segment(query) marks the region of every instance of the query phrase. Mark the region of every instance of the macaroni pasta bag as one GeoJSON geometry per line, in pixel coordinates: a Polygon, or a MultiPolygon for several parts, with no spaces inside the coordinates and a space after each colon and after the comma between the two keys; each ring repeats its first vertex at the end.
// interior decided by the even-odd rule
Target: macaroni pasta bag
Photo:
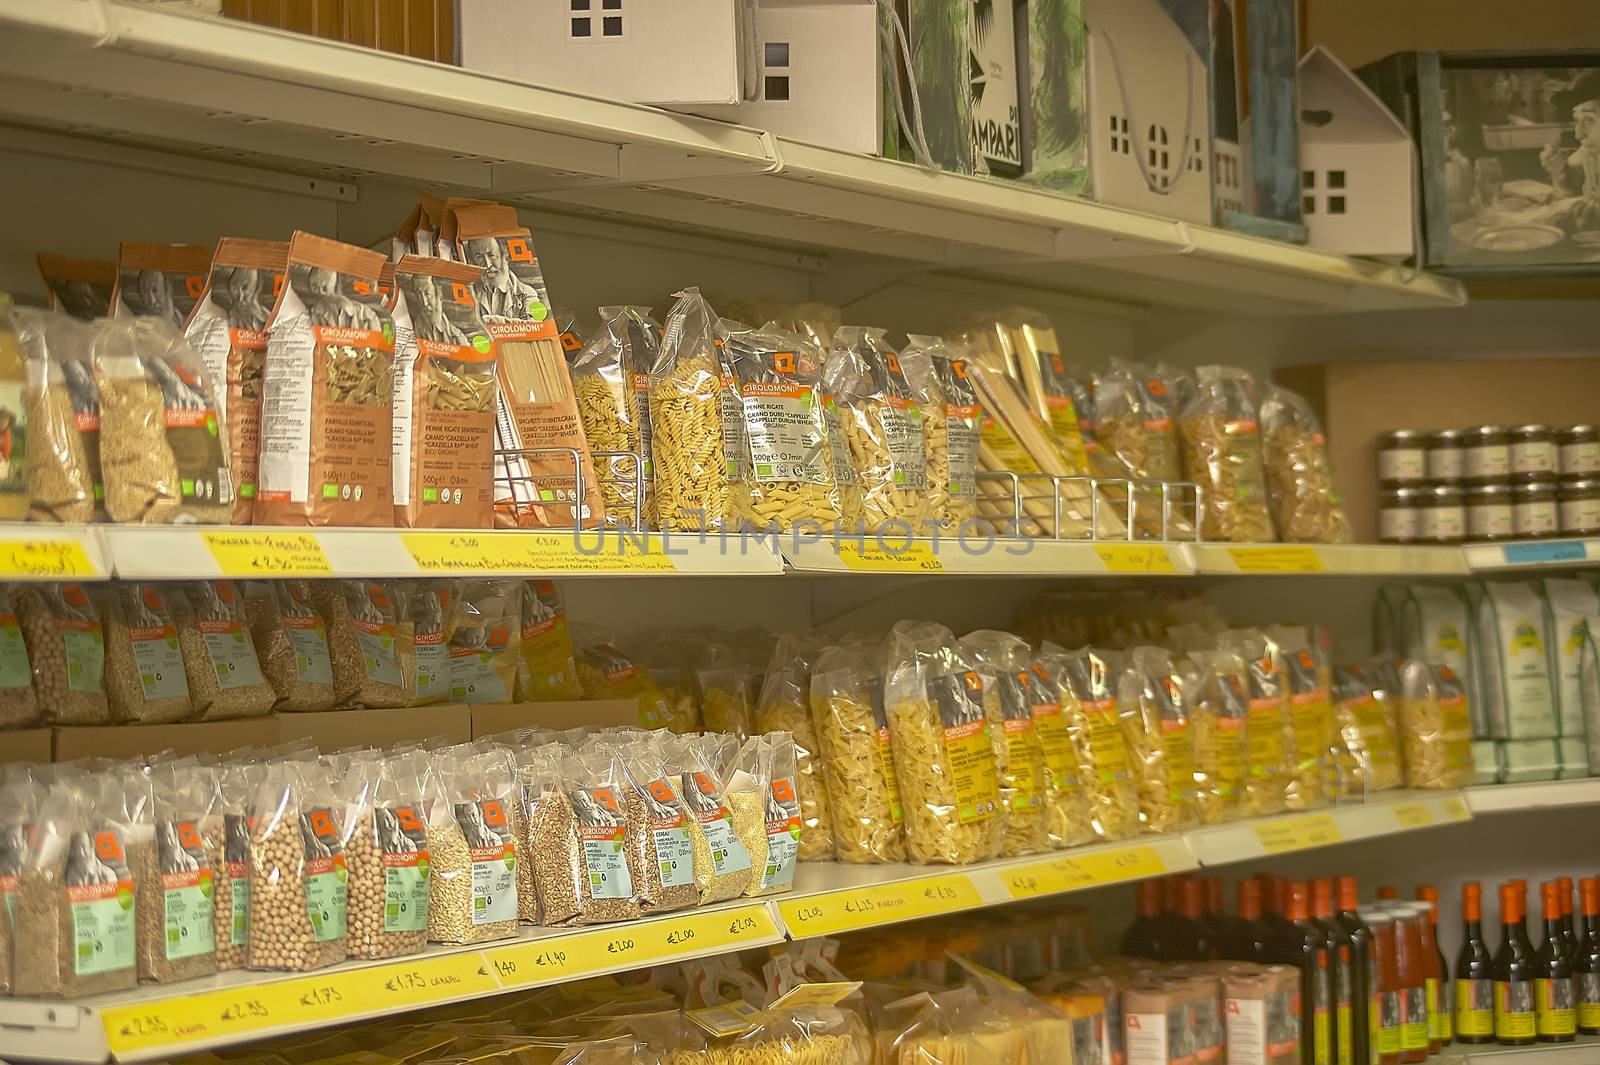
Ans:
{"type": "Polygon", "coordinates": [[[1050,796],[1043,749],[1034,718],[1032,701],[1026,681],[1031,653],[1027,642],[1004,631],[980,630],[961,638],[961,651],[970,659],[983,684],[983,702],[995,751],[1003,818],[1006,825],[1004,855],[1039,853],[1050,848],[1047,808],[1050,796]]]}
{"type": "Polygon", "coordinates": [[[1119,714],[1130,751],[1139,796],[1141,824],[1146,832],[1165,832],[1194,825],[1198,820],[1195,807],[1194,742],[1189,710],[1190,694],[1168,651],[1153,647],[1134,648],[1119,681],[1119,714]]]}

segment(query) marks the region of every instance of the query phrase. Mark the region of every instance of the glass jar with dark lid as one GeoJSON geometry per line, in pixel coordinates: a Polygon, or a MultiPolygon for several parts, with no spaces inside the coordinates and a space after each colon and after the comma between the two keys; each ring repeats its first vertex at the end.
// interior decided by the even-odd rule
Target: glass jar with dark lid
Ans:
{"type": "Polygon", "coordinates": [[[1554,477],[1558,469],[1558,453],[1553,432],[1548,425],[1528,424],[1511,428],[1508,433],[1509,441],[1510,475],[1515,480],[1536,480],[1554,477]]]}
{"type": "Polygon", "coordinates": [[[1512,485],[1513,517],[1516,536],[1520,539],[1539,539],[1559,535],[1559,513],[1556,486],[1554,479],[1546,479],[1512,485]]]}
{"type": "Polygon", "coordinates": [[[1450,429],[1429,434],[1426,447],[1426,467],[1428,480],[1435,482],[1458,482],[1464,477],[1464,434],[1462,430],[1450,429]]]}
{"type": "Polygon", "coordinates": [[[1462,488],[1452,484],[1431,484],[1421,489],[1421,499],[1418,509],[1418,526],[1417,541],[1422,543],[1455,544],[1463,541],[1466,530],[1466,520],[1462,488]]]}
{"type": "Polygon", "coordinates": [[[1510,438],[1507,429],[1499,426],[1480,426],[1464,430],[1463,467],[1463,481],[1468,484],[1479,484],[1504,482],[1510,474],[1510,438]]]}
{"type": "Polygon", "coordinates": [[[1467,541],[1482,542],[1511,539],[1515,534],[1515,530],[1511,487],[1504,484],[1470,486],[1465,490],[1466,524],[1466,537],[1467,541]]]}
{"type": "Polygon", "coordinates": [[[1559,456],[1559,469],[1563,477],[1587,478],[1600,476],[1600,426],[1585,424],[1557,429],[1554,434],[1559,456]]]}
{"type": "Polygon", "coordinates": [[[1378,539],[1380,543],[1402,544],[1415,543],[1418,539],[1420,510],[1425,490],[1420,487],[1402,487],[1383,488],[1379,494],[1378,529],[1378,539]]]}
{"type": "Polygon", "coordinates": [[[1562,534],[1575,536],[1600,534],[1600,479],[1580,478],[1561,482],[1558,487],[1558,501],[1560,530],[1562,534]]]}
{"type": "Polygon", "coordinates": [[[1383,433],[1378,440],[1378,474],[1381,487],[1421,485],[1427,478],[1426,453],[1428,434],[1419,430],[1399,429],[1383,433]]]}

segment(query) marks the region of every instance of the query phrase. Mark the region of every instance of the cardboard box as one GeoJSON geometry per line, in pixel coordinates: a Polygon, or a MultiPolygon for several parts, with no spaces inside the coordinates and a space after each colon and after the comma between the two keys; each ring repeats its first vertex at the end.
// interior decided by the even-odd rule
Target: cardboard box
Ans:
{"type": "Polygon", "coordinates": [[[472,738],[468,708],[460,704],[442,704],[415,708],[350,710],[306,713],[284,713],[275,715],[276,731],[274,742],[282,743],[305,739],[324,752],[355,746],[389,746],[400,743],[436,740],[442,743],[466,742],[472,738]]]}
{"type": "Polygon", "coordinates": [[[130,725],[59,727],[54,729],[54,759],[59,762],[91,757],[129,759],[169,751],[180,757],[204,753],[221,754],[246,746],[267,746],[278,742],[275,720],[269,716],[236,720],[155,725],[130,725]]]}
{"type": "Polygon", "coordinates": [[[556,730],[578,727],[599,728],[625,726],[638,726],[639,703],[632,699],[568,701],[499,705],[480,705],[469,707],[472,738],[479,738],[523,728],[541,728],[556,730]]]}
{"type": "Polygon", "coordinates": [[[44,763],[52,760],[52,731],[48,727],[0,732],[0,764],[13,763],[44,763]]]}

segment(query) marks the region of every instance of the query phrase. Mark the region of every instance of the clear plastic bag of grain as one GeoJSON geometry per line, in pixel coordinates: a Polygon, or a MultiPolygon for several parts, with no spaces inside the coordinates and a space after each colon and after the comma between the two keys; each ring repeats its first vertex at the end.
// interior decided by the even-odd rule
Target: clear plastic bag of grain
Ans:
{"type": "Polygon", "coordinates": [[[40,794],[46,783],[45,777],[35,782],[32,768],[23,762],[0,766],[0,901],[5,917],[0,919],[0,997],[12,994],[13,964],[13,915],[20,875],[27,852],[29,828],[36,822],[40,794]]]}
{"type": "Polygon", "coordinates": [[[265,766],[256,752],[236,751],[212,773],[215,791],[210,818],[202,834],[213,875],[213,938],[218,971],[245,968],[250,922],[251,807],[265,766]]]}
{"type": "Polygon", "coordinates": [[[552,581],[535,579],[522,582],[520,650],[521,659],[517,671],[515,701],[520,702],[566,701],[581,699],[583,694],[578,678],[573,646],[562,595],[558,586],[552,581]]]}
{"type": "Polygon", "coordinates": [[[393,586],[400,626],[409,624],[412,636],[412,651],[415,692],[411,706],[435,705],[452,701],[453,675],[451,665],[450,629],[454,619],[454,605],[460,582],[446,579],[395,582],[393,586]]]}
{"type": "Polygon", "coordinates": [[[1050,683],[1059,702],[1076,759],[1077,772],[1087,800],[1089,823],[1097,840],[1120,840],[1136,835],[1139,830],[1139,798],[1133,775],[1132,758],[1119,721],[1117,679],[1110,652],[1087,647],[1071,653],[1046,642],[1036,660],[1038,670],[1050,683]]]}
{"type": "Polygon", "coordinates": [[[1137,480],[1178,481],[1182,479],[1176,421],[1177,407],[1164,382],[1151,367],[1112,358],[1110,369],[1096,378],[1094,390],[1095,433],[1099,443],[1126,467],[1130,476],[1137,480]]]}
{"type": "Polygon", "coordinates": [[[431,818],[428,824],[431,886],[428,937],[431,942],[465,944],[504,938],[517,935],[518,905],[516,867],[518,858],[511,809],[518,801],[514,767],[503,748],[462,745],[435,752],[435,762],[445,795],[439,804],[452,816],[431,818]]]}
{"type": "Polygon", "coordinates": [[[653,470],[652,489],[659,526],[666,531],[690,531],[729,528],[735,520],[730,489],[739,472],[738,399],[724,378],[727,371],[718,349],[717,316],[695,287],[674,294],[677,301],[669,311],[651,375],[649,398],[653,470]]]}
{"type": "Polygon", "coordinates": [[[388,581],[317,581],[313,601],[327,620],[336,707],[390,708],[412,706],[416,693],[416,660],[413,621],[402,619],[397,606],[397,589],[388,581]]]}
{"type": "Polygon", "coordinates": [[[59,523],[85,523],[95,520],[103,487],[100,477],[99,438],[99,400],[89,356],[96,327],[63,314],[42,312],[20,307],[13,312],[28,378],[26,401],[27,482],[30,520],[59,523]]]}
{"type": "Polygon", "coordinates": [[[245,588],[245,611],[262,670],[277,697],[273,708],[278,711],[325,711],[332,708],[334,696],[332,664],[326,620],[317,607],[309,581],[282,579],[249,583],[245,588]]]}
{"type": "Polygon", "coordinates": [[[1399,751],[1365,666],[1357,664],[1341,664],[1334,669],[1334,724],[1339,734],[1341,747],[1350,754],[1349,763],[1340,776],[1339,788],[1341,797],[1362,797],[1371,792],[1396,788],[1402,784],[1402,769],[1399,751]]]}
{"type": "Polygon", "coordinates": [[[579,415],[591,450],[630,453],[638,460],[614,457],[597,460],[596,465],[608,524],[631,527],[635,522],[636,505],[642,504],[644,528],[655,525],[650,494],[652,459],[649,390],[650,372],[656,361],[662,329],[653,319],[649,307],[618,306],[600,308],[601,327],[572,363],[571,376],[579,415]],[[644,487],[644,499],[639,501],[634,483],[636,475],[644,487]]]}
{"type": "Polygon", "coordinates": [[[642,899],[645,883],[643,867],[646,826],[639,809],[628,806],[626,775],[620,750],[608,740],[594,738],[567,756],[562,765],[563,780],[577,821],[579,844],[579,893],[580,923],[590,924],[638,919],[642,913],[642,899]]]}
{"type": "Polygon", "coordinates": [[[1202,824],[1213,824],[1238,818],[1249,770],[1246,761],[1248,710],[1248,677],[1241,661],[1222,658],[1214,650],[1190,650],[1179,661],[1179,667],[1192,689],[1191,716],[1195,739],[1195,777],[1199,817],[1202,824]]]}
{"type": "Polygon", "coordinates": [[[238,582],[227,580],[189,582],[173,589],[171,597],[192,700],[199,720],[218,720],[260,716],[270,712],[278,695],[264,675],[251,635],[243,590],[238,582]]]}
{"type": "Polygon", "coordinates": [[[1090,810],[1088,790],[1084,787],[1068,719],[1048,664],[1024,650],[1025,668],[1016,673],[1016,697],[1020,697],[1030,708],[1042,756],[1046,802],[1046,828],[1049,847],[1055,850],[1091,842],[1095,837],[1090,810]]]}
{"type": "Polygon", "coordinates": [[[508,704],[512,701],[516,674],[521,657],[522,582],[515,580],[462,581],[451,599],[451,617],[447,626],[451,681],[451,702],[470,704],[508,704]]]}
{"type": "Polygon", "coordinates": [[[1259,407],[1266,481],[1278,536],[1284,542],[1351,543],[1353,535],[1338,492],[1322,427],[1308,402],[1301,396],[1284,388],[1268,387],[1259,407]]]}
{"type": "Polygon", "coordinates": [[[1254,382],[1244,370],[1223,366],[1204,366],[1199,369],[1198,386],[1193,399],[1180,409],[1179,423],[1185,477],[1200,486],[1203,507],[1201,529],[1204,540],[1239,542],[1270,542],[1277,539],[1268,505],[1262,450],[1261,430],[1254,397],[1254,382]]]}
{"type": "Polygon", "coordinates": [[[347,863],[345,847],[351,825],[348,815],[348,782],[336,779],[332,766],[310,756],[273,762],[262,771],[256,783],[250,822],[249,929],[246,947],[246,967],[256,970],[308,971],[339,963],[347,956],[347,863]]]}
{"type": "Polygon", "coordinates": [[[1197,823],[1194,772],[1194,741],[1188,702],[1190,694],[1169,652],[1155,646],[1132,649],[1119,680],[1119,714],[1132,759],[1140,806],[1140,822],[1145,832],[1162,833],[1190,827],[1197,823]]]}
{"type": "Polygon", "coordinates": [[[92,772],[57,769],[51,782],[42,787],[37,813],[28,834],[10,917],[14,942],[12,986],[14,996],[33,998],[72,998],[133,988],[137,983],[137,928],[134,905],[139,887],[134,878],[134,831],[141,809],[148,818],[144,780],[126,765],[109,765],[92,772]]]}
{"type": "Polygon", "coordinates": [[[977,479],[982,411],[975,388],[967,377],[965,358],[941,337],[912,335],[898,357],[916,401],[924,414],[929,520],[948,531],[956,531],[977,516],[977,479]]]}
{"type": "Polygon", "coordinates": [[[966,864],[999,856],[1004,847],[1005,830],[994,747],[984,701],[984,683],[948,629],[936,624],[904,621],[893,626],[886,649],[885,702],[889,718],[897,776],[906,815],[907,852],[912,862],[966,864]]]}
{"type": "Polygon", "coordinates": [[[798,634],[779,635],[755,705],[754,728],[757,733],[785,732],[791,736],[797,765],[794,781],[800,810],[801,832],[798,857],[802,861],[833,861],[836,855],[836,841],[828,789],[822,777],[820,744],[809,708],[810,670],[820,646],[813,638],[798,634]]]}
{"type": "Polygon", "coordinates": [[[819,745],[821,779],[827,784],[838,860],[854,864],[897,862],[905,861],[904,812],[894,760],[891,731],[884,701],[882,665],[875,650],[859,643],[827,646],[817,654],[810,677],[810,705],[819,745]]]}
{"type": "Polygon", "coordinates": [[[169,321],[155,317],[115,318],[99,324],[93,343],[93,365],[100,396],[101,416],[99,448],[107,514],[113,522],[155,524],[190,522],[225,524],[231,520],[234,496],[226,443],[228,437],[208,374],[201,360],[169,321]]]}
{"type": "Polygon", "coordinates": [[[780,730],[753,737],[740,750],[739,771],[730,787],[730,796],[737,802],[745,791],[742,774],[754,781],[756,796],[762,810],[765,836],[763,847],[766,858],[755,867],[745,894],[752,897],[792,891],[803,833],[802,810],[796,787],[797,773],[796,747],[790,734],[780,730]]]}
{"type": "Polygon", "coordinates": [[[186,675],[178,630],[180,614],[173,601],[175,587],[145,582],[128,582],[112,584],[102,598],[105,645],[104,681],[112,716],[117,722],[151,724],[178,722],[194,717],[195,710],[186,675]]]}
{"type": "Polygon", "coordinates": [[[924,420],[897,354],[886,342],[884,329],[843,326],[834,333],[825,368],[826,388],[838,406],[843,433],[862,494],[863,530],[872,533],[888,530],[905,536],[919,531],[930,516],[924,420]]]}
{"type": "Polygon", "coordinates": [[[153,838],[148,845],[130,846],[136,880],[141,887],[136,896],[138,976],[145,983],[170,983],[214,974],[217,970],[214,914],[216,871],[206,833],[214,827],[212,816],[217,794],[213,770],[193,758],[153,763],[149,770],[153,808],[153,838]]]}
{"type": "Polygon", "coordinates": [[[977,630],[961,638],[960,648],[982,680],[985,710],[994,747],[1001,798],[1001,816],[1005,823],[1005,856],[1039,853],[1050,848],[1048,807],[1049,795],[1043,748],[1035,723],[1025,675],[1031,658],[1031,647],[1021,638],[995,630],[977,630]]]}
{"type": "Polygon", "coordinates": [[[1241,794],[1240,815],[1246,817],[1277,813],[1289,808],[1290,796],[1296,793],[1296,762],[1288,680],[1280,646],[1259,630],[1243,629],[1226,631],[1217,638],[1217,654],[1209,658],[1209,665],[1224,683],[1233,684],[1228,678],[1242,679],[1247,695],[1245,759],[1249,769],[1241,794]]]}
{"type": "Polygon", "coordinates": [[[646,659],[647,668],[662,697],[667,713],[666,728],[677,734],[689,734],[702,730],[701,709],[689,664],[697,651],[696,640],[690,635],[680,631],[668,631],[661,634],[646,659]]]}
{"type": "Polygon", "coordinates": [[[17,588],[0,584],[0,726],[31,724],[40,718],[39,698],[33,684],[34,675],[18,611],[17,588]]]}
{"type": "Polygon", "coordinates": [[[518,864],[518,904],[520,921],[547,926],[560,926],[574,923],[582,913],[580,902],[580,843],[575,811],[566,790],[561,766],[569,750],[559,742],[520,747],[514,755],[525,837],[519,841],[519,849],[525,848],[526,854],[518,864]]]}
{"type": "Polygon", "coordinates": [[[763,737],[754,736],[741,740],[735,737],[706,737],[706,742],[718,744],[717,763],[733,829],[749,858],[751,869],[742,894],[749,896],[760,892],[769,858],[767,791],[759,775],[763,737]]]}
{"type": "Polygon", "coordinates": [[[641,906],[643,913],[665,912],[697,905],[700,898],[695,879],[693,838],[688,823],[689,815],[680,795],[681,783],[667,770],[656,747],[644,733],[635,733],[618,742],[626,774],[625,804],[629,821],[640,826],[642,887],[641,906]]]}
{"type": "Polygon", "coordinates": [[[702,644],[696,659],[694,678],[705,731],[746,737],[754,731],[753,702],[750,680],[738,648],[725,639],[713,637],[702,644]]]}
{"type": "Polygon", "coordinates": [[[668,704],[649,670],[640,662],[608,641],[585,642],[576,653],[577,674],[586,700],[628,699],[637,701],[639,726],[648,729],[663,728],[668,720],[668,704]]]}
{"type": "Polygon", "coordinates": [[[741,897],[753,876],[750,853],[736,830],[714,751],[706,742],[710,737],[689,736],[679,737],[665,732],[652,735],[665,767],[677,784],[677,793],[687,815],[685,825],[689,832],[695,880],[701,905],[741,897]]]}
{"type": "Polygon", "coordinates": [[[1425,789],[1453,789],[1470,785],[1475,777],[1471,747],[1470,711],[1465,685],[1447,665],[1412,659],[1401,665],[1400,720],[1406,787],[1425,789]]]}
{"type": "Polygon", "coordinates": [[[384,755],[365,751],[352,765],[352,774],[359,782],[359,799],[351,812],[353,828],[346,850],[348,881],[347,955],[359,959],[389,958],[422,952],[426,946],[430,890],[430,859],[424,822],[431,797],[426,790],[428,761],[425,751],[413,750],[384,755]]]}
{"type": "Polygon", "coordinates": [[[82,583],[18,585],[13,590],[16,613],[32,671],[32,692],[37,698],[36,710],[20,689],[6,689],[15,697],[0,699],[0,724],[10,726],[28,725],[39,719],[56,724],[110,724],[112,720],[104,685],[105,641],[101,614],[82,583]]]}

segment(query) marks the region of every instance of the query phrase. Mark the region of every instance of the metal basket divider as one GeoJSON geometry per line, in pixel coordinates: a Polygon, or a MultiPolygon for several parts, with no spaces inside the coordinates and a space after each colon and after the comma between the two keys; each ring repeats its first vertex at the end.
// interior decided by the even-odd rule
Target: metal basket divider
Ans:
{"type": "MultiPolygon", "coordinates": [[[[1012,513],[1009,519],[1001,517],[1000,521],[1009,521],[1015,531],[1016,536],[1021,537],[1022,498],[1017,474],[1011,471],[979,471],[975,474],[977,482],[992,481],[1009,482],[1012,507],[1012,513]]],[[[1000,507],[1000,496],[991,495],[985,500],[980,497],[979,504],[980,509],[985,501],[992,507],[1000,507]]],[[[994,516],[986,517],[992,528],[997,528],[997,535],[1005,536],[1005,528],[996,526],[994,516]]]]}
{"type": "Polygon", "coordinates": [[[1175,495],[1192,495],[1194,519],[1191,523],[1189,539],[1185,542],[1199,542],[1202,511],[1202,486],[1196,482],[1179,481],[1175,482],[1164,482],[1163,491],[1162,541],[1171,541],[1171,523],[1175,495]]]}
{"type": "MultiPolygon", "coordinates": [[[[599,484],[607,484],[615,486],[631,486],[633,490],[633,529],[644,531],[643,510],[645,487],[643,473],[642,457],[639,453],[628,451],[592,451],[591,456],[596,462],[597,471],[600,469],[599,459],[632,459],[634,473],[631,479],[615,476],[603,477],[597,472],[596,477],[599,484]]],[[[607,462],[605,468],[612,472],[615,468],[613,463],[607,462]]]]}

